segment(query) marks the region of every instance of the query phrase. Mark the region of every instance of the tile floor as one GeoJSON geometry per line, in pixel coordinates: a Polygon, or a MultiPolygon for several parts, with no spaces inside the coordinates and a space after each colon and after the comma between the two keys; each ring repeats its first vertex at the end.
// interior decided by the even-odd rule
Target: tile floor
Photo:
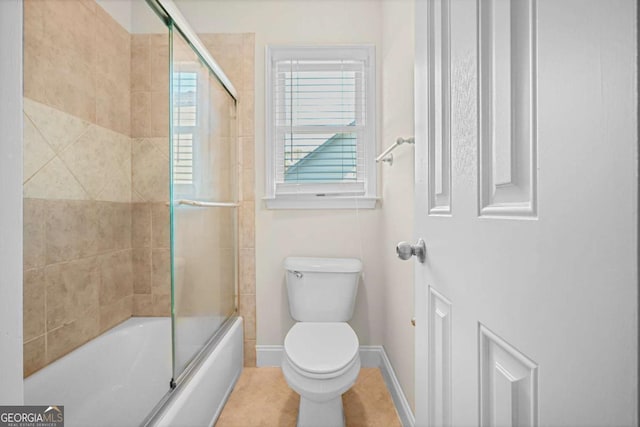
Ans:
{"type": "MultiPolygon", "coordinates": [[[[288,387],[280,368],[245,368],[222,413],[215,426],[220,427],[292,427],[296,425],[299,396],[288,387]]],[[[347,427],[400,427],[401,424],[391,398],[379,369],[375,368],[363,368],[354,386],[343,397],[347,427]]]]}

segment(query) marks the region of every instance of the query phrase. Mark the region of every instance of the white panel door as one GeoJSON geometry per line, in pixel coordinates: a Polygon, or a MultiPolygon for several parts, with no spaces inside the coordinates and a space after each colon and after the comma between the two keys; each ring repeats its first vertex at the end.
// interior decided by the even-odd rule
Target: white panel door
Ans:
{"type": "Polygon", "coordinates": [[[427,245],[426,263],[416,262],[416,425],[421,426],[637,426],[638,276],[636,34],[636,2],[632,0],[416,0],[416,186],[416,240],[422,236],[427,245]]]}

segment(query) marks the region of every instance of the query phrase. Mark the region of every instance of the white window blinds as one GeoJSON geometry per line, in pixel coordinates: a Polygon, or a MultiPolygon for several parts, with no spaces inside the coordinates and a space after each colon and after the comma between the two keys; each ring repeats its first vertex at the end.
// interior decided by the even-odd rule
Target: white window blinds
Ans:
{"type": "Polygon", "coordinates": [[[193,185],[194,165],[194,160],[193,156],[194,142],[197,132],[197,95],[198,77],[196,72],[175,72],[173,76],[174,94],[173,117],[174,122],[173,153],[174,158],[173,167],[173,178],[174,184],[189,185],[193,185]]]}
{"type": "Polygon", "coordinates": [[[273,182],[275,195],[363,195],[367,193],[367,185],[369,164],[366,158],[372,156],[375,149],[373,122],[370,116],[374,104],[373,91],[371,50],[366,47],[354,48],[292,48],[272,51],[271,70],[271,146],[273,150],[273,182]]]}

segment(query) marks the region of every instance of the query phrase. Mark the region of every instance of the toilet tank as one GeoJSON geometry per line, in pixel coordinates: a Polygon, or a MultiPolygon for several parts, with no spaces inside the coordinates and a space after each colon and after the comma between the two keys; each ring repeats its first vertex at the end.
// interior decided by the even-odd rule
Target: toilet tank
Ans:
{"type": "Polygon", "coordinates": [[[290,312],[292,317],[297,321],[308,322],[345,322],[351,319],[354,308],[359,278],[363,263],[359,259],[351,258],[322,258],[288,257],[284,263],[290,312]]]}

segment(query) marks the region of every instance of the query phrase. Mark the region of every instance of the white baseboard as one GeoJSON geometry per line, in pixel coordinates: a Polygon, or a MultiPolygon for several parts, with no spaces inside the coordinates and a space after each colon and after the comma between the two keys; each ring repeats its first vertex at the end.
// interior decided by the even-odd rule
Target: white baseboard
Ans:
{"type": "Polygon", "coordinates": [[[361,366],[366,368],[373,367],[382,368],[382,354],[384,350],[382,346],[360,346],[359,351],[360,358],[361,362],[361,366]]]}
{"type": "Polygon", "coordinates": [[[282,359],[283,347],[282,345],[256,345],[256,367],[280,367],[282,359]]]}
{"type": "MultiPolygon", "coordinates": [[[[256,363],[257,367],[280,367],[282,359],[283,349],[283,345],[256,345],[256,363]]],[[[381,367],[383,363],[382,355],[384,351],[383,346],[360,346],[359,350],[362,367],[381,367]]]]}
{"type": "Polygon", "coordinates": [[[381,363],[380,368],[395,405],[402,424],[405,427],[413,427],[415,424],[415,417],[401,387],[391,363],[383,347],[380,345],[380,353],[381,363]]]}
{"type": "MultiPolygon", "coordinates": [[[[402,424],[405,427],[413,427],[415,423],[415,418],[389,359],[385,351],[383,346],[378,345],[374,346],[360,346],[360,352],[361,366],[367,368],[379,368],[383,376],[386,385],[390,393],[402,424]]],[[[283,345],[256,345],[257,367],[277,367],[281,366],[283,351],[283,345]]]]}

